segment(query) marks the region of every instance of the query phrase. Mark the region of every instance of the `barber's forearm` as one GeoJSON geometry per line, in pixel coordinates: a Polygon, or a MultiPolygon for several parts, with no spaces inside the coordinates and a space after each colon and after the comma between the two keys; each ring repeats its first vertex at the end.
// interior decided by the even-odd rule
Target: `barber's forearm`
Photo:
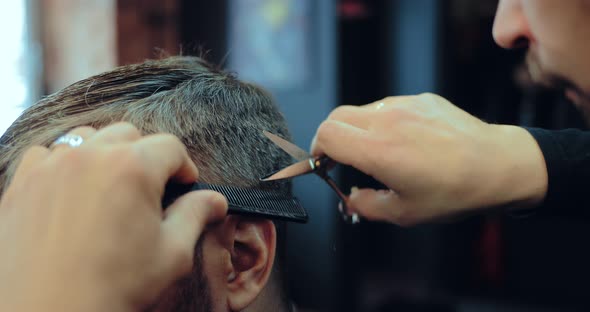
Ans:
{"type": "Polygon", "coordinates": [[[577,129],[550,130],[535,128],[525,128],[534,137],[543,153],[548,174],[548,185],[547,192],[542,204],[543,210],[550,210],[554,213],[590,217],[590,213],[587,208],[590,204],[590,198],[587,191],[587,184],[590,179],[590,132],[577,129]]]}

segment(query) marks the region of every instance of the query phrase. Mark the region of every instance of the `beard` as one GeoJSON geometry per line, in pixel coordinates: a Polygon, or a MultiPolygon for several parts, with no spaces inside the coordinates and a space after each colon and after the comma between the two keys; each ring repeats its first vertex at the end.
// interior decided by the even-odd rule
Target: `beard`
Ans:
{"type": "Polygon", "coordinates": [[[529,50],[526,56],[526,62],[530,76],[534,82],[548,88],[557,90],[565,94],[566,96],[584,116],[587,124],[590,124],[590,94],[578,86],[571,80],[564,76],[547,70],[543,67],[537,55],[533,51],[529,50]]]}
{"type": "Polygon", "coordinates": [[[191,312],[208,312],[212,311],[212,299],[208,281],[206,276],[203,271],[203,248],[202,240],[199,240],[195,249],[195,254],[193,264],[193,269],[190,275],[179,280],[161,296],[157,302],[152,306],[144,310],[147,312],[163,312],[168,311],[191,312]]]}

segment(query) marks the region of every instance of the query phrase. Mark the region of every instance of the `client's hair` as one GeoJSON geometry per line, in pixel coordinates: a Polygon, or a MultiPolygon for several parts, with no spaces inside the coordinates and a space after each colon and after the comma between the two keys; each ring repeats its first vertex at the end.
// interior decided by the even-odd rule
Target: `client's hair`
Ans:
{"type": "MultiPolygon", "coordinates": [[[[259,178],[289,164],[290,158],[279,150],[262,135],[262,130],[267,130],[283,137],[289,137],[285,121],[267,92],[254,85],[240,81],[235,76],[215,68],[201,58],[184,56],[179,56],[120,67],[75,83],[41,100],[26,110],[8,129],[0,139],[0,195],[4,192],[16,168],[19,159],[27,148],[33,145],[49,146],[56,138],[79,126],[89,126],[101,128],[118,121],[127,121],[139,128],[145,134],[166,132],[177,136],[184,143],[192,159],[199,166],[200,182],[262,188],[259,178]]],[[[279,260],[284,252],[281,248],[284,229],[277,227],[278,234],[277,253],[279,260]]],[[[287,183],[272,187],[288,188],[287,183]]]]}
{"type": "Polygon", "coordinates": [[[9,128],[0,140],[0,195],[17,166],[16,162],[28,146],[35,145],[47,146],[59,136],[78,126],[89,126],[100,128],[118,121],[130,122],[146,134],[164,132],[176,135],[185,145],[200,171],[200,179],[205,182],[250,187],[261,187],[259,178],[289,163],[289,157],[275,147],[262,135],[262,130],[267,130],[288,138],[286,123],[268,93],[254,85],[240,81],[232,75],[215,68],[200,58],[184,56],[144,62],[140,64],[124,66],[77,82],[41,100],[26,110],[9,128]]]}

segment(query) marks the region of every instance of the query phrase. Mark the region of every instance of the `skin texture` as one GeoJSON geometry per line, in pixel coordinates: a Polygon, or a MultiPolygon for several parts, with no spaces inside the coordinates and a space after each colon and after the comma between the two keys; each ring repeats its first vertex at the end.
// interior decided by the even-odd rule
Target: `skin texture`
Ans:
{"type": "Polygon", "coordinates": [[[273,292],[272,286],[267,287],[268,282],[271,275],[275,256],[276,232],[273,224],[270,220],[250,219],[241,217],[229,216],[222,221],[208,228],[198,245],[192,274],[180,280],[161,295],[159,299],[146,311],[280,311],[280,305],[272,307],[272,302],[264,298],[264,294],[273,292]]]}
{"type": "MultiPolygon", "coordinates": [[[[196,193],[185,196],[163,217],[153,208],[168,177],[192,180],[198,175],[171,137],[154,136],[141,139],[131,131],[112,131],[116,133],[77,149],[59,148],[52,152],[39,146],[31,148],[25,155],[0,203],[0,247],[16,251],[0,265],[1,290],[0,310],[91,311],[132,311],[154,300],[158,293],[190,268],[194,244],[207,223],[218,219],[225,211],[225,205],[213,194],[196,193]],[[158,171],[170,159],[179,160],[164,173],[158,171]],[[43,258],[46,266],[35,266],[27,261],[43,258]],[[133,218],[144,226],[129,227],[128,218],[133,218]],[[69,276],[67,289],[54,286],[62,284],[64,275],[69,276]],[[153,201],[143,202],[147,189],[153,201]],[[54,248],[56,240],[60,241],[60,253],[54,248]],[[127,166],[112,166],[122,161],[127,166]],[[105,206],[112,213],[104,214],[105,206]],[[104,243],[115,240],[121,244],[104,243]],[[58,183],[62,188],[51,188],[58,183]],[[90,232],[103,235],[86,235],[90,232]],[[122,199],[115,203],[112,198],[122,199]]],[[[352,210],[370,219],[410,225],[450,215],[510,204],[525,207],[540,203],[546,194],[547,176],[543,157],[533,138],[522,128],[487,124],[465,113],[444,99],[431,94],[407,97],[392,97],[361,107],[339,107],[319,128],[311,150],[315,155],[326,154],[343,163],[352,165],[382,181],[392,191],[358,190],[351,193],[348,205],[352,210]]],[[[589,3],[583,0],[558,1],[546,0],[500,0],[494,31],[496,42],[506,48],[527,47],[532,76],[541,83],[562,88],[581,110],[588,110],[590,83],[589,3]]],[[[273,226],[253,225],[228,219],[203,240],[203,246],[214,246],[211,260],[203,259],[204,275],[221,273],[228,280],[209,282],[213,309],[241,309],[251,302],[269,277],[273,226]]]]}
{"type": "Polygon", "coordinates": [[[194,245],[207,225],[223,218],[227,210],[227,203],[221,194],[209,191],[192,192],[180,198],[163,215],[159,203],[166,182],[170,177],[186,183],[198,179],[198,170],[177,138],[164,134],[141,137],[140,132],[131,125],[122,123],[107,127],[97,132],[91,128],[77,128],[71,132],[85,137],[85,143],[76,149],[60,144],[52,150],[39,146],[32,147],[25,154],[10,185],[0,203],[0,245],[6,252],[1,265],[0,309],[6,311],[136,311],[155,299],[157,295],[177,278],[189,272],[192,265],[194,245]],[[43,259],[43,265],[34,265],[37,259],[43,259]]]}
{"type": "Polygon", "coordinates": [[[418,96],[392,97],[364,106],[339,106],[320,126],[312,147],[312,154],[327,154],[338,162],[352,166],[372,176],[389,187],[391,191],[378,191],[371,189],[353,189],[347,203],[351,210],[371,220],[387,221],[406,226],[487,207],[510,204],[516,206],[527,206],[541,201],[546,190],[547,178],[541,153],[535,141],[526,130],[517,127],[490,125],[466,113],[439,96],[432,94],[423,94],[418,96]]]}
{"type": "Polygon", "coordinates": [[[164,134],[141,137],[139,131],[130,124],[120,123],[98,131],[88,127],[74,129],[71,133],[83,136],[86,143],[76,148],[60,145],[51,150],[36,145],[27,151],[0,205],[0,246],[14,252],[6,253],[0,269],[1,310],[10,311],[40,310],[49,311],[263,311],[269,308],[276,312],[283,308],[280,299],[270,300],[264,296],[274,293],[272,286],[264,291],[272,272],[275,257],[276,231],[273,221],[232,216],[226,217],[227,205],[224,197],[212,191],[198,191],[182,196],[162,214],[160,200],[165,183],[170,177],[185,183],[197,180],[198,170],[176,137],[164,134]],[[44,266],[33,265],[30,259],[44,259],[44,266]],[[30,188],[41,190],[30,197],[25,190],[30,188]],[[64,284],[64,276],[69,276],[67,285],[56,287],[64,284]],[[197,256],[193,255],[198,237],[197,256]],[[50,187],[56,182],[61,188],[50,187]]]}
{"type": "Polygon", "coordinates": [[[585,111],[589,110],[590,78],[590,60],[587,56],[590,52],[590,20],[590,1],[586,0],[559,1],[543,0],[501,0],[498,6],[493,31],[494,40],[502,47],[507,49],[518,48],[527,48],[527,58],[533,79],[547,85],[562,88],[577,107],[585,111]]]}
{"type": "MultiPolygon", "coordinates": [[[[141,134],[167,133],[174,136],[187,149],[189,158],[199,167],[199,182],[232,185],[247,188],[268,189],[289,192],[289,183],[261,184],[258,177],[290,164],[291,159],[261,134],[263,128],[289,138],[286,123],[271,98],[263,89],[241,81],[198,57],[176,56],[123,66],[79,81],[41,100],[25,110],[0,139],[0,194],[4,193],[25,151],[32,145],[49,146],[56,138],[76,127],[90,125],[98,129],[108,127],[115,121],[126,121],[135,126],[141,134]],[[258,152],[244,154],[243,150],[255,150],[258,152]]],[[[282,287],[280,263],[281,239],[284,226],[279,222],[234,216],[229,216],[207,227],[196,246],[192,272],[177,280],[153,301],[148,301],[145,311],[280,311],[288,309],[288,300],[282,287]]],[[[113,159],[109,170],[124,176],[129,168],[118,168],[119,159],[113,159]]],[[[142,221],[128,215],[125,224],[135,224],[142,221]]],[[[124,192],[128,184],[122,184],[117,191],[124,192]]],[[[63,247],[58,244],[53,244],[56,251],[63,247]]],[[[67,300],[76,290],[69,290],[67,300]]],[[[110,244],[117,244],[119,240],[114,238],[110,244]]],[[[119,198],[108,195],[111,201],[119,198]]]]}
{"type": "MultiPolygon", "coordinates": [[[[417,96],[390,97],[375,103],[358,107],[342,106],[334,110],[318,129],[311,150],[314,155],[326,154],[336,160],[353,166],[376,178],[392,190],[386,191],[353,188],[347,203],[351,210],[369,219],[390,222],[402,225],[410,225],[457,214],[478,211],[491,207],[530,207],[542,202],[547,191],[547,170],[543,156],[533,137],[522,128],[488,124],[462,111],[444,99],[430,93],[417,96]]],[[[493,30],[494,39],[502,48],[527,48],[527,62],[532,78],[539,83],[561,89],[586,116],[590,116],[590,57],[590,0],[559,1],[547,0],[500,0],[493,30]]]]}

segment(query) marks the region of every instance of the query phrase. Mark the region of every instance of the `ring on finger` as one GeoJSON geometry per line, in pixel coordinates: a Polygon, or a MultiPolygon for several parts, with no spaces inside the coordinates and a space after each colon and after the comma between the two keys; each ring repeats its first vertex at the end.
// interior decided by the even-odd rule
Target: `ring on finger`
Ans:
{"type": "Polygon", "coordinates": [[[78,147],[84,142],[84,140],[81,135],[71,134],[68,134],[61,136],[54,141],[51,145],[50,148],[52,149],[60,145],[66,145],[73,148],[78,147]]]}

